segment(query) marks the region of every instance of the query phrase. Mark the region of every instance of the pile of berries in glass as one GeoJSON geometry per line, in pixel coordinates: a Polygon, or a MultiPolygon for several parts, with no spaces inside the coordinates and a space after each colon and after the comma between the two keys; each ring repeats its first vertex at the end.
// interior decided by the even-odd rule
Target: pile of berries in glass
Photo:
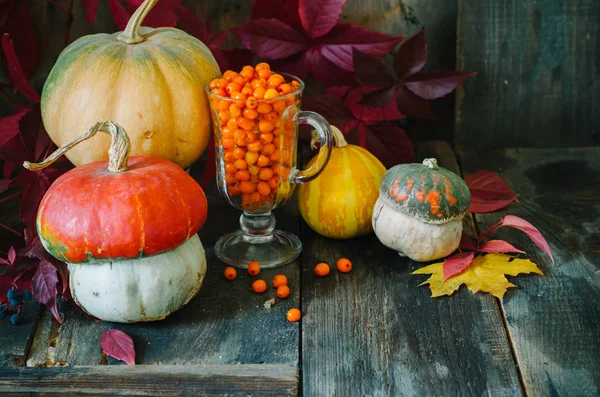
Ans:
{"type": "Polygon", "coordinates": [[[300,111],[300,106],[304,84],[296,76],[272,72],[268,63],[258,63],[256,67],[245,66],[239,73],[229,70],[221,76],[209,82],[206,88],[209,98],[213,123],[216,149],[217,183],[220,192],[230,204],[243,211],[240,221],[241,229],[220,238],[215,247],[216,255],[226,263],[243,268],[253,261],[259,261],[264,268],[275,267],[289,262],[298,256],[302,247],[298,238],[291,233],[275,229],[275,219],[270,211],[283,204],[292,194],[296,184],[307,182],[315,178],[327,164],[331,151],[332,136],[328,123],[317,113],[300,111]],[[318,161],[310,169],[300,171],[296,168],[297,156],[298,124],[310,124],[320,136],[321,143],[318,161]]]}

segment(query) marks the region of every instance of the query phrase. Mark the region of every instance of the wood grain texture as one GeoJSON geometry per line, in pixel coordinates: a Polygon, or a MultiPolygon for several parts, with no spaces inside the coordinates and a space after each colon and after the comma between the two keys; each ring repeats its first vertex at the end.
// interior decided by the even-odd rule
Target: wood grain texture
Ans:
{"type": "MultiPolygon", "coordinates": [[[[286,300],[279,300],[270,310],[263,306],[265,301],[275,296],[275,290],[271,287],[263,294],[257,294],[251,291],[251,283],[255,279],[242,270],[238,270],[238,276],[232,283],[223,277],[224,264],[214,256],[213,245],[218,237],[239,227],[240,211],[233,208],[218,196],[214,184],[207,191],[210,211],[205,226],[198,232],[206,250],[208,270],[199,294],[181,310],[158,322],[131,324],[123,324],[95,322],[79,311],[70,302],[59,306],[65,318],[62,327],[56,324],[46,314],[38,327],[27,366],[56,365],[87,365],[100,364],[103,359],[99,343],[99,338],[103,330],[114,327],[122,330],[132,336],[136,347],[138,364],[254,364],[275,364],[298,365],[299,325],[290,323],[286,320],[286,310],[299,304],[299,260],[280,268],[261,271],[260,276],[270,285],[274,274],[283,273],[288,277],[291,294],[286,300]]],[[[294,206],[286,205],[275,212],[279,227],[297,233],[299,227],[298,214],[294,206]]],[[[116,362],[109,358],[108,363],[116,362]]]]}
{"type": "Polygon", "coordinates": [[[105,366],[50,368],[29,368],[7,369],[0,371],[0,393],[39,395],[97,395],[176,396],[207,395],[246,396],[250,395],[271,396],[297,396],[298,375],[296,366],[282,365],[256,365],[174,366],[164,365],[160,366],[105,366]]]}
{"type": "MultiPolygon", "coordinates": [[[[401,257],[395,252],[384,247],[373,234],[349,241],[337,241],[323,238],[303,225],[302,288],[302,363],[303,393],[308,396],[333,395],[345,396],[354,395],[368,396],[391,395],[413,396],[422,395],[485,395],[500,396],[521,394],[519,380],[500,312],[493,298],[488,295],[473,295],[465,289],[450,297],[432,299],[428,288],[418,286],[425,279],[409,274],[423,265],[401,257]],[[313,267],[320,262],[334,264],[343,256],[353,261],[353,270],[345,275],[334,269],[327,277],[316,277],[313,267]]],[[[418,151],[438,160],[440,165],[458,173],[458,168],[448,144],[429,144],[418,151]]]]}
{"type": "Polygon", "coordinates": [[[476,77],[467,82],[458,96],[456,123],[456,144],[465,148],[557,147],[596,145],[600,143],[600,111],[600,60],[598,53],[600,42],[600,2],[596,0],[543,0],[531,1],[509,0],[459,0],[457,59],[458,68],[478,72],[476,77]]]}
{"type": "Polygon", "coordinates": [[[502,211],[491,214],[478,214],[476,218],[481,229],[485,229],[506,214],[517,215],[529,221],[541,231],[550,245],[556,262],[552,264],[549,258],[542,252],[520,231],[504,230],[493,236],[506,240],[527,252],[526,256],[538,264],[545,276],[522,276],[511,280],[517,287],[508,291],[501,303],[527,393],[531,396],[600,395],[600,259],[600,148],[552,150],[512,149],[495,152],[464,152],[460,157],[466,172],[482,169],[498,170],[519,196],[519,203],[514,203],[502,211]]]}

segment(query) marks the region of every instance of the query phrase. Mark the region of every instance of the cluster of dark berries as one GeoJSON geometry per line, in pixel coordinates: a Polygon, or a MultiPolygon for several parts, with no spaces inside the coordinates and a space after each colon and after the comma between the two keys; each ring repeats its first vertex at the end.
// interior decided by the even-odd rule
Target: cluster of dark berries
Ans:
{"type": "Polygon", "coordinates": [[[30,291],[26,290],[14,289],[10,289],[7,293],[8,302],[0,305],[0,321],[6,317],[10,314],[9,311],[10,306],[16,307],[16,312],[10,316],[10,320],[13,325],[20,325],[20,314],[23,303],[32,299],[32,295],[30,291]]]}

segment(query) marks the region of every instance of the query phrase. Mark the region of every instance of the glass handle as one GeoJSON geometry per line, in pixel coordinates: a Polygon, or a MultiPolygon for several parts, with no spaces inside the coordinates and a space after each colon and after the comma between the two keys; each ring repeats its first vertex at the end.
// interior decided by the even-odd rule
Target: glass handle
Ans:
{"type": "Polygon", "coordinates": [[[332,133],[328,122],[323,117],[316,113],[308,111],[301,111],[296,115],[295,120],[298,124],[308,124],[315,128],[320,138],[320,148],[317,156],[317,160],[307,170],[298,170],[293,174],[292,183],[301,184],[311,181],[319,175],[325,167],[329,161],[332,149],[332,133]]]}

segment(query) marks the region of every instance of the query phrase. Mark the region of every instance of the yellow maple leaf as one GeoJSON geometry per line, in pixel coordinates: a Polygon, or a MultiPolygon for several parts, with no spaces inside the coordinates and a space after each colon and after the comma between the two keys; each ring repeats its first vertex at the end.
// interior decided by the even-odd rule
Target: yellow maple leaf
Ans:
{"type": "Polygon", "coordinates": [[[543,276],[542,271],[538,268],[536,264],[527,259],[521,259],[500,253],[491,253],[486,255],[482,255],[475,257],[467,269],[461,273],[448,279],[443,281],[443,262],[433,264],[416,270],[411,274],[431,274],[431,277],[420,285],[428,284],[432,292],[432,297],[437,297],[445,295],[452,295],[464,283],[473,294],[480,291],[490,293],[498,298],[502,298],[508,288],[516,286],[506,279],[505,275],[515,276],[522,273],[535,273],[543,276]]]}

